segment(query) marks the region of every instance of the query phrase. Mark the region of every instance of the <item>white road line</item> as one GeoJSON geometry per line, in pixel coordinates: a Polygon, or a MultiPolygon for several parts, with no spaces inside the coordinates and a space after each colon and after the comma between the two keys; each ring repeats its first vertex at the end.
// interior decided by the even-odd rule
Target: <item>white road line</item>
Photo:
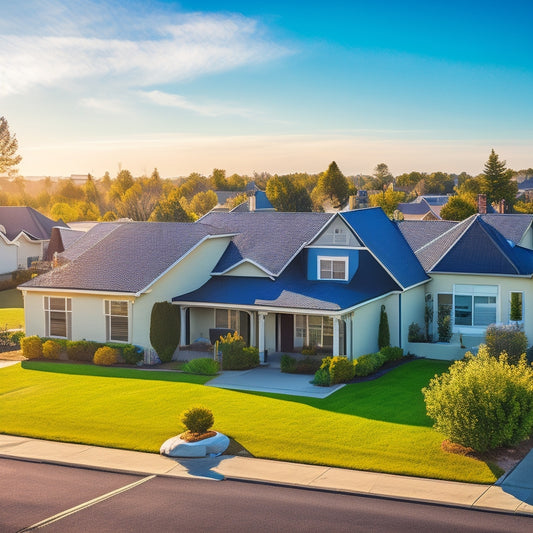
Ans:
{"type": "Polygon", "coordinates": [[[51,517],[45,519],[35,524],[20,530],[16,533],[22,533],[32,531],[46,526],[84,509],[106,500],[127,491],[156,477],[154,474],[147,477],[103,495],[66,510],[51,517]]]}

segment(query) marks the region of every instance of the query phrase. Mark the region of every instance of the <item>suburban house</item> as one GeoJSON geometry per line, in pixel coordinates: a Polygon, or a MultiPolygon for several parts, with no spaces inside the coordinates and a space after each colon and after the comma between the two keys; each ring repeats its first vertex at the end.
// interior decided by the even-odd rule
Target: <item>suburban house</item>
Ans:
{"type": "Polygon", "coordinates": [[[180,344],[185,345],[209,336],[211,328],[235,329],[251,344],[257,346],[264,362],[269,351],[299,351],[304,346],[314,346],[326,352],[354,357],[376,350],[380,309],[384,304],[389,319],[392,344],[406,346],[408,325],[414,321],[423,321],[426,286],[430,280],[398,228],[379,207],[342,213],[284,213],[268,210],[237,212],[211,212],[195,223],[168,223],[118,222],[98,224],[77,239],[59,255],[61,266],[20,286],[25,298],[26,334],[74,339],[129,342],[151,350],[149,335],[151,310],[155,302],[171,301],[180,307],[180,344]]]}
{"type": "MultiPolygon", "coordinates": [[[[431,280],[426,286],[426,303],[433,311],[434,317],[432,327],[433,337],[437,338],[437,319],[439,311],[449,313],[455,340],[463,339],[463,344],[469,347],[482,341],[487,325],[495,323],[499,324],[520,323],[529,339],[533,339],[533,322],[525,319],[533,305],[533,215],[507,214],[476,214],[461,222],[437,221],[400,221],[398,226],[431,280]],[[516,303],[519,316],[511,316],[511,301],[516,303]]],[[[410,352],[416,353],[425,348],[416,344],[409,344],[410,352]]],[[[455,356],[459,357],[461,353],[456,351],[455,356]]]]}
{"type": "Polygon", "coordinates": [[[443,195],[420,195],[413,202],[399,203],[396,209],[403,214],[403,220],[441,220],[440,213],[442,207],[449,201],[449,196],[443,195]]]}
{"type": "Polygon", "coordinates": [[[61,220],[57,222],[52,220],[30,207],[16,206],[0,206],[0,273],[8,273],[16,270],[29,268],[32,262],[45,258],[53,226],[68,227],[61,220]]]}

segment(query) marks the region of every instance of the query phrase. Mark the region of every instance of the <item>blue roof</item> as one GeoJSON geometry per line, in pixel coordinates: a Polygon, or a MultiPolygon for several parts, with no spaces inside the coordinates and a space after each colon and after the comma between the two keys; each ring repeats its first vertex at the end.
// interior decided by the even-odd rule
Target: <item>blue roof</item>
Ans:
{"type": "Polygon", "coordinates": [[[363,243],[378,259],[404,288],[420,283],[429,279],[424,270],[397,226],[386,215],[382,209],[378,208],[361,209],[340,214],[353,229],[358,237],[363,243]]]}
{"type": "Polygon", "coordinates": [[[405,214],[414,215],[423,215],[431,211],[431,208],[425,200],[420,202],[398,203],[397,209],[401,212],[405,214]]]}
{"type": "Polygon", "coordinates": [[[352,307],[401,288],[376,261],[368,251],[361,250],[358,269],[349,284],[330,281],[313,281],[307,279],[306,264],[306,251],[302,251],[282,274],[276,279],[232,276],[214,276],[198,290],[172,298],[177,302],[214,303],[221,304],[296,309],[309,310],[338,311],[352,307]]]}
{"type": "Polygon", "coordinates": [[[526,190],[533,189],[533,177],[532,177],[525,180],[518,184],[518,189],[521,190],[526,190]]]}
{"type": "Polygon", "coordinates": [[[433,272],[475,273],[501,275],[520,275],[529,276],[533,274],[533,250],[523,248],[508,240],[492,226],[484,221],[480,215],[475,215],[467,221],[465,229],[438,262],[432,268],[433,272]]]}
{"type": "Polygon", "coordinates": [[[237,234],[214,269],[213,273],[222,273],[232,268],[245,259],[259,265],[267,272],[274,276],[279,275],[291,260],[301,249],[319,233],[324,226],[334,215],[323,213],[296,213],[269,211],[257,211],[255,212],[211,212],[201,218],[201,223],[210,225],[237,234]]]}
{"type": "Polygon", "coordinates": [[[256,204],[256,209],[274,209],[274,207],[268,199],[266,194],[264,191],[258,190],[255,192],[256,204]]]}

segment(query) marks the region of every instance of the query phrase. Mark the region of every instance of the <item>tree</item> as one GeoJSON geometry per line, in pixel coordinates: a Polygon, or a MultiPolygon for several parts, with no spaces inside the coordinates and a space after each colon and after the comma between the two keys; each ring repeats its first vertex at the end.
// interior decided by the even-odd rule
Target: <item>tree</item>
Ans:
{"type": "Polygon", "coordinates": [[[320,176],[316,188],[318,193],[324,197],[328,198],[332,203],[335,208],[341,207],[348,199],[350,188],[348,181],[338,167],[334,160],[329,166],[327,171],[320,176]]]}
{"type": "Polygon", "coordinates": [[[477,204],[468,196],[462,195],[460,196],[452,196],[441,210],[440,214],[441,218],[445,220],[460,221],[465,219],[477,212],[477,204]]]}
{"type": "Polygon", "coordinates": [[[205,214],[211,210],[217,205],[218,201],[217,196],[215,192],[211,190],[197,193],[191,200],[189,206],[191,211],[197,216],[201,216],[205,214]]]}
{"type": "Polygon", "coordinates": [[[212,187],[216,190],[225,190],[227,185],[226,182],[226,175],[225,170],[214,168],[211,178],[212,183],[212,187]]]}
{"type": "Polygon", "coordinates": [[[7,121],[3,115],[0,119],[0,175],[7,172],[9,175],[16,174],[17,171],[15,167],[19,164],[22,158],[20,155],[16,155],[18,148],[18,142],[15,135],[11,135],[7,121]]]}
{"type": "Polygon", "coordinates": [[[182,207],[180,202],[179,189],[173,189],[168,195],[167,197],[159,201],[155,208],[150,216],[149,221],[164,222],[190,222],[192,220],[188,213],[182,207]]]}
{"type": "Polygon", "coordinates": [[[274,176],[268,180],[266,190],[267,197],[272,204],[278,211],[289,212],[306,212],[312,210],[312,201],[310,196],[305,187],[296,185],[292,181],[288,176],[274,176]]]}
{"type": "Polygon", "coordinates": [[[414,171],[409,173],[405,173],[401,175],[396,178],[396,185],[400,187],[404,187],[408,189],[412,189],[423,179],[427,176],[425,173],[422,173],[414,171]]]}
{"type": "Polygon", "coordinates": [[[369,200],[371,206],[376,207],[381,207],[390,218],[397,208],[398,204],[405,201],[406,197],[406,193],[399,191],[395,191],[392,187],[388,187],[383,193],[378,193],[370,195],[369,200]]]}
{"type": "Polygon", "coordinates": [[[481,192],[486,194],[488,203],[496,203],[505,200],[506,206],[511,207],[514,203],[518,188],[516,182],[511,181],[512,171],[506,170],[506,161],[500,161],[498,156],[493,149],[484,167],[484,171],[481,177],[481,192]]]}
{"type": "Polygon", "coordinates": [[[375,167],[374,171],[372,183],[373,188],[377,190],[381,190],[388,185],[394,181],[394,179],[386,163],[380,163],[375,167]]]}
{"type": "Polygon", "coordinates": [[[390,331],[389,327],[388,318],[385,305],[381,305],[379,326],[378,331],[378,346],[380,350],[385,347],[390,345],[390,331]]]}

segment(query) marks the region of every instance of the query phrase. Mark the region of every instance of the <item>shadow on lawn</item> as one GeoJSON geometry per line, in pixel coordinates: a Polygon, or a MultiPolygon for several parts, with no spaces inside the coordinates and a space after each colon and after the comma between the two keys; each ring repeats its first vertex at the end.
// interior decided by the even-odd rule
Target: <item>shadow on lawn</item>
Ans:
{"type": "Polygon", "coordinates": [[[37,361],[22,361],[21,365],[23,369],[27,370],[73,375],[121,378],[143,380],[174,382],[180,382],[201,385],[212,379],[212,376],[204,376],[188,374],[172,371],[166,371],[146,370],[133,368],[113,367],[103,367],[90,364],[78,363],[65,363],[58,361],[53,362],[37,361]]]}

